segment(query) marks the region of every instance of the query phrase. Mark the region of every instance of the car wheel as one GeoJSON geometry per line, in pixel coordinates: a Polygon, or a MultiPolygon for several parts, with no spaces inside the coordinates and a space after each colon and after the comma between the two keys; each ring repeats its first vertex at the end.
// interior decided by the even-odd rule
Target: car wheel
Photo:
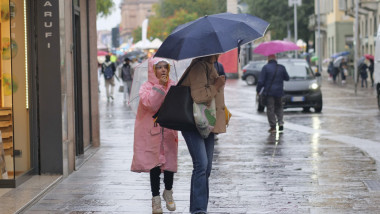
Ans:
{"type": "Polygon", "coordinates": [[[249,85],[255,85],[257,80],[257,78],[253,75],[248,75],[246,78],[246,83],[249,85]]]}
{"type": "Polygon", "coordinates": [[[314,109],[316,113],[320,113],[322,110],[322,104],[321,102],[318,106],[314,107],[314,109]]]}

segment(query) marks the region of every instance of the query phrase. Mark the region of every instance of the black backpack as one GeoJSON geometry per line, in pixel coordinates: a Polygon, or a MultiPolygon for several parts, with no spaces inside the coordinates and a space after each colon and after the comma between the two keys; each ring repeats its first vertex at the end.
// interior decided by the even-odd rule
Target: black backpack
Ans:
{"type": "Polygon", "coordinates": [[[103,73],[104,71],[104,76],[106,80],[108,80],[112,78],[114,74],[112,66],[112,64],[111,62],[108,66],[104,64],[104,69],[103,73]]]}

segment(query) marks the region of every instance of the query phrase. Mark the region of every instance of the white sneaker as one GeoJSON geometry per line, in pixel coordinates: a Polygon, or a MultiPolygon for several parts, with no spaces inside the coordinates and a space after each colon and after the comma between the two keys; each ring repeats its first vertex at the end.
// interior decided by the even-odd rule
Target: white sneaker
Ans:
{"type": "Polygon", "coordinates": [[[156,196],[152,198],[152,214],[161,214],[163,213],[161,205],[161,200],[160,196],[156,196]]]}
{"type": "Polygon", "coordinates": [[[171,190],[167,190],[165,189],[163,193],[163,197],[166,202],[166,208],[170,211],[174,211],[176,210],[176,206],[173,198],[173,191],[171,190]]]}

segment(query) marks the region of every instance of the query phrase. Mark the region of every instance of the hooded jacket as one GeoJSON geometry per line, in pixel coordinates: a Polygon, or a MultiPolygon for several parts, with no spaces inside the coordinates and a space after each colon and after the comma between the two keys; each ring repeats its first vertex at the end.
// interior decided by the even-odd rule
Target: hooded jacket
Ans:
{"type": "Polygon", "coordinates": [[[166,95],[171,85],[175,85],[174,81],[169,79],[168,86],[166,87],[159,84],[159,81],[155,75],[153,68],[153,63],[160,59],[154,58],[155,59],[150,58],[148,62],[148,81],[143,84],[140,89],[139,92],[140,99],[135,122],[134,135],[134,145],[133,149],[134,153],[131,167],[131,171],[138,172],[149,172],[153,167],[160,166],[162,170],[174,172],[178,171],[177,170],[178,140],[178,131],[167,129],[159,126],[159,124],[155,123],[152,116],[157,112],[163,102],[166,95]]]}
{"type": "Polygon", "coordinates": [[[218,91],[214,85],[216,78],[219,76],[215,68],[213,63],[208,62],[197,59],[194,59],[191,63],[189,67],[185,72],[190,72],[183,81],[182,85],[186,86],[190,86],[191,91],[191,95],[195,103],[205,103],[209,104],[215,96],[216,116],[216,120],[214,128],[212,131],[214,133],[225,133],[226,131],[225,109],[224,94],[224,87],[222,87],[218,91]]]}

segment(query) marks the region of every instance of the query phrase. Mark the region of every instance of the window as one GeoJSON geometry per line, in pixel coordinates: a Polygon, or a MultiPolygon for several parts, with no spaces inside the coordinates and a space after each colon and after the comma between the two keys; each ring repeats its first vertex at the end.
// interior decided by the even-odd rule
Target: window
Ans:
{"type": "Polygon", "coordinates": [[[26,10],[25,1],[18,1],[0,0],[1,5],[0,32],[0,45],[2,49],[2,53],[0,59],[0,128],[1,132],[0,153],[0,182],[4,179],[14,179],[28,172],[31,168],[31,155],[29,131],[29,106],[28,65],[28,57],[27,53],[28,47],[27,43],[26,10]]]}

